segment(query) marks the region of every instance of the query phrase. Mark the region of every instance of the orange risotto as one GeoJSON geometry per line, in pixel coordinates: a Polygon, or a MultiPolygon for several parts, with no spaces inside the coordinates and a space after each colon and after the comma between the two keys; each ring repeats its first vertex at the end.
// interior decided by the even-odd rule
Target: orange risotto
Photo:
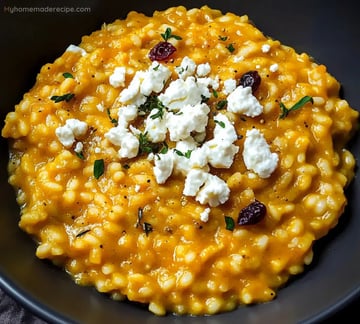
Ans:
{"type": "Polygon", "coordinates": [[[64,268],[78,285],[94,285],[99,292],[110,294],[116,300],[126,299],[146,304],[151,312],[161,316],[167,313],[203,315],[233,310],[239,305],[266,302],[275,298],[277,290],[293,275],[300,274],[313,258],[312,244],[335,226],[347,203],[344,190],[354,175],[355,158],[344,147],[351,136],[359,115],[339,96],[339,84],[323,65],[316,63],[308,56],[265,36],[246,17],[205,8],[187,10],[183,7],[173,7],[149,17],[132,11],[126,19],[103,25],[101,29],[83,38],[79,45],[71,45],[53,62],[43,66],[33,87],[7,116],[2,136],[10,139],[9,181],[16,191],[21,211],[20,227],[37,241],[36,255],[64,268]]]}

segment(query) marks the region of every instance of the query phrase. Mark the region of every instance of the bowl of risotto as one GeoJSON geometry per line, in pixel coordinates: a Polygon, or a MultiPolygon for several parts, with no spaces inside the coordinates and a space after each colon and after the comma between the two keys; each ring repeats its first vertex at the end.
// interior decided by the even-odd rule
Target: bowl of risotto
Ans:
{"type": "Polygon", "coordinates": [[[359,237],[359,181],[357,165],[360,154],[358,135],[360,101],[357,93],[360,47],[356,41],[359,24],[351,7],[339,8],[332,2],[325,7],[306,0],[300,8],[283,1],[248,3],[204,1],[161,1],[154,3],[119,4],[94,1],[81,5],[36,6],[4,5],[1,34],[6,44],[1,53],[3,65],[1,96],[1,192],[4,197],[1,205],[0,266],[0,286],[23,307],[46,321],[57,323],[139,322],[160,323],[220,323],[240,319],[244,323],[312,323],[339,318],[342,312],[352,312],[358,302],[360,288],[359,237]]]}

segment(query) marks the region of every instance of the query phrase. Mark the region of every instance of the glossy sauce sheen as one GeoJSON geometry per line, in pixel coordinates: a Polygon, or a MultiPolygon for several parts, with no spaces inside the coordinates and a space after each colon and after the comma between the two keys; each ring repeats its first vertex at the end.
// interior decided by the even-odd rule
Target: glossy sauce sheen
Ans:
{"type": "MultiPolygon", "coordinates": [[[[109,293],[116,299],[124,299],[149,304],[149,310],[159,315],[171,312],[182,314],[213,314],[234,309],[237,305],[264,302],[275,298],[276,292],[291,276],[302,272],[312,259],[312,243],[335,226],[347,203],[343,190],[353,177],[355,161],[351,153],[344,148],[355,126],[358,113],[339,97],[339,82],[326,72],[326,67],[312,62],[307,54],[297,54],[293,49],[266,37],[250,23],[246,16],[240,17],[230,13],[225,15],[207,7],[187,11],[183,6],[156,13],[151,18],[132,11],[125,20],[118,20],[83,38],[80,45],[87,53],[67,51],[53,63],[45,65],[38,75],[36,83],[12,112],[8,114],[2,136],[12,138],[9,168],[9,181],[17,190],[17,199],[21,209],[20,227],[34,237],[39,244],[36,253],[39,258],[46,258],[61,266],[81,285],[94,285],[100,292],[109,293]],[[172,174],[164,184],[158,184],[153,173],[153,163],[145,154],[132,159],[119,159],[117,147],[103,137],[115,125],[109,116],[116,117],[120,106],[117,100],[120,93],[132,80],[131,74],[126,74],[125,85],[116,88],[109,84],[109,78],[116,67],[126,67],[127,71],[147,70],[151,64],[147,53],[162,40],[160,35],[168,27],[182,40],[169,39],[176,49],[170,59],[162,63],[172,70],[172,80],[177,78],[175,69],[187,55],[197,64],[209,63],[211,67],[210,77],[219,77],[218,97],[212,96],[207,102],[213,113],[225,113],[234,124],[238,137],[235,144],[240,148],[230,168],[211,168],[211,173],[225,181],[231,192],[226,202],[210,209],[208,221],[201,221],[200,216],[208,207],[183,194],[184,175],[172,174]],[[247,71],[258,71],[262,81],[254,94],[264,108],[262,115],[253,118],[216,110],[217,103],[227,97],[222,92],[224,80],[239,79],[247,71]],[[253,128],[260,130],[270,148],[280,158],[275,171],[266,179],[245,168],[242,153],[246,131],[253,128]],[[84,145],[79,158],[73,147],[65,148],[54,132],[71,118],[86,122],[88,131],[78,139],[84,145]],[[241,226],[236,223],[240,212],[256,200],[266,206],[266,216],[255,224],[241,226]],[[305,96],[311,96],[314,101],[280,119],[280,101],[289,108],[305,96]],[[94,177],[95,160],[104,160],[104,174],[94,177]],[[73,98],[56,103],[50,97],[73,93],[73,98]],[[234,229],[226,228],[225,215],[235,220],[234,229]],[[67,71],[73,78],[63,77],[67,71]]],[[[207,138],[211,138],[215,123],[208,122],[207,138]]]]}

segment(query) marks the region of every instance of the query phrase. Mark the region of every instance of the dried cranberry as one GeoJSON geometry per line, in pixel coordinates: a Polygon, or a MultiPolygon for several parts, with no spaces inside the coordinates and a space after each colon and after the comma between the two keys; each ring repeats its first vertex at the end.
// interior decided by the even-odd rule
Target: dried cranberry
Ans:
{"type": "Polygon", "coordinates": [[[266,211],[266,206],[257,200],[254,201],[240,211],[238,219],[238,224],[241,225],[251,225],[255,224],[259,222],[265,217],[266,211]]]}
{"type": "Polygon", "coordinates": [[[149,55],[150,60],[153,61],[163,61],[169,58],[176,50],[176,48],[170,43],[166,41],[162,41],[164,42],[160,42],[150,50],[149,55]]]}
{"type": "Polygon", "coordinates": [[[241,76],[239,84],[244,87],[251,87],[253,93],[257,90],[261,82],[261,78],[258,72],[256,71],[248,71],[241,76]]]}

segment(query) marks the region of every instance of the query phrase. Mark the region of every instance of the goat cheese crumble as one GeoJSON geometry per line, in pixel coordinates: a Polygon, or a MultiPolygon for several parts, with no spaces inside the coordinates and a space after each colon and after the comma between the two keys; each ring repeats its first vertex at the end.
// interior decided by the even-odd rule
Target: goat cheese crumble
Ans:
{"type": "Polygon", "coordinates": [[[246,137],[244,143],[243,157],[245,165],[248,169],[253,171],[257,174],[262,178],[268,178],[273,173],[277,166],[279,157],[276,153],[272,153],[269,146],[266,141],[264,135],[257,129],[251,129],[246,132],[246,137]]]}
{"type": "MultiPolygon", "coordinates": [[[[236,80],[231,78],[224,81],[222,91],[227,97],[227,112],[221,112],[211,115],[211,110],[204,99],[210,98],[213,91],[219,88],[219,77],[210,77],[211,67],[208,62],[197,65],[190,57],[184,57],[179,67],[174,68],[179,78],[171,80],[172,70],[154,60],[146,71],[137,71],[127,87],[122,89],[116,101],[120,105],[115,126],[103,135],[112,144],[119,147],[118,154],[120,159],[137,157],[140,150],[140,137],[144,135],[149,143],[164,143],[168,138],[174,145],[162,152],[148,154],[148,160],[153,162],[153,171],[157,183],[164,184],[173,173],[180,174],[185,177],[183,195],[194,197],[200,204],[215,207],[226,202],[230,196],[230,189],[225,181],[211,172],[211,168],[230,168],[240,148],[236,143],[238,137],[235,127],[226,114],[243,114],[249,117],[259,116],[263,112],[263,108],[252,92],[251,87],[237,86],[236,80]],[[132,124],[139,117],[143,117],[143,132],[137,128],[132,124]],[[148,111],[144,107],[151,96],[156,96],[156,100],[148,111]],[[214,123],[213,134],[209,134],[207,130],[210,118],[214,123]]],[[[272,153],[263,135],[256,128],[246,132],[242,155],[246,168],[264,178],[269,177],[279,163],[277,153],[272,153]]],[[[74,119],[69,119],[64,126],[57,128],[56,133],[61,143],[66,147],[71,147],[79,136],[86,134],[87,124],[74,119]]],[[[126,69],[118,66],[109,77],[109,83],[116,88],[125,86],[126,69]]],[[[200,220],[204,222],[208,221],[211,208],[207,208],[200,214],[200,220]]],[[[77,142],[75,149],[77,153],[82,150],[82,142],[77,142]]],[[[98,104],[97,109],[104,111],[104,104],[98,104]]],[[[262,51],[268,51],[265,46],[262,51]]]]}

